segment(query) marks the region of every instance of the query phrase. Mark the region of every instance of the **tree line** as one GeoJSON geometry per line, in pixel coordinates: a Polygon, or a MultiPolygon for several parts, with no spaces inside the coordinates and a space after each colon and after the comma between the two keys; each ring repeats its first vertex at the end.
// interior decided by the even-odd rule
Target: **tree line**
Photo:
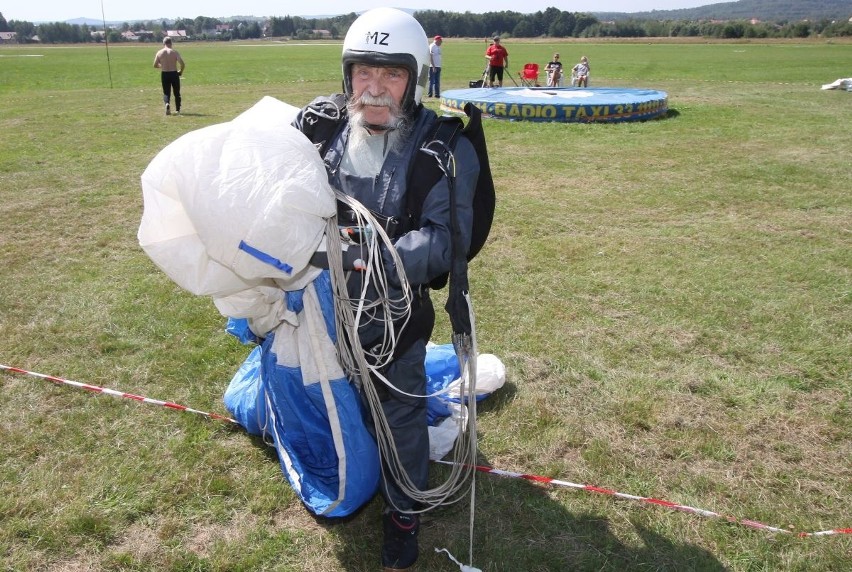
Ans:
{"type": "MultiPolygon", "coordinates": [[[[683,20],[623,19],[603,22],[590,13],[568,12],[551,7],[531,14],[504,11],[479,14],[431,10],[415,12],[415,16],[430,36],[438,34],[447,37],[490,37],[494,35],[518,38],[548,37],[564,38],[703,37],[729,39],[752,38],[795,38],[852,36],[852,23],[844,20],[753,22],[746,20],[683,20]]],[[[40,43],[82,43],[103,41],[118,42],[127,41],[121,32],[149,31],[138,41],[160,41],[167,30],[185,30],[189,39],[210,40],[253,39],[264,37],[288,37],[300,39],[320,37],[315,30],[325,30],[334,38],[342,38],[358,14],[352,13],[327,18],[307,19],[296,16],[274,17],[265,20],[251,19],[219,19],[200,16],[193,19],[180,19],[173,21],[139,21],[109,28],[56,22],[39,24],[23,21],[6,21],[0,12],[0,31],[16,32],[16,42],[27,43],[37,36],[40,43]],[[229,30],[217,30],[216,25],[228,24],[229,30]]]]}

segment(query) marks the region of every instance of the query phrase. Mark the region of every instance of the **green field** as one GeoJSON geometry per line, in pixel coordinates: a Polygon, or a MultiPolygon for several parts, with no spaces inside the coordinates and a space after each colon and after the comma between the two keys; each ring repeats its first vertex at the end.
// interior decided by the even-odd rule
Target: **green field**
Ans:
{"type": "MultiPolygon", "coordinates": [[[[850,43],[524,43],[507,39],[512,71],[533,60],[543,66],[557,50],[567,65],[587,54],[592,64],[591,86],[654,88],[668,92],[671,113],[660,121],[615,124],[543,124],[486,120],[485,124],[499,201],[490,241],[470,268],[480,350],[498,355],[508,367],[507,385],[479,406],[480,458],[498,469],[546,476],[679,503],[800,533],[852,527],[852,130],[848,129],[852,94],[819,88],[849,74],[850,43]]],[[[139,176],[159,150],[186,132],[229,120],[269,94],[295,105],[340,89],[339,45],[261,42],[178,45],[186,61],[183,117],[164,117],[153,45],[94,47],[0,46],[0,363],[224,414],[222,392],[249,350],[224,333],[224,321],[209,299],[184,293],[150,262],[135,240],[143,208],[139,176]]],[[[207,418],[0,372],[0,571],[377,571],[380,501],[343,523],[312,519],[287,486],[270,447],[207,418]]],[[[474,565],[485,571],[842,571],[852,563],[852,534],[802,538],[588,492],[481,474],[477,479],[474,565]]],[[[467,562],[469,511],[455,505],[429,514],[421,535],[421,572],[459,570],[434,548],[445,548],[467,562]]],[[[484,42],[445,40],[443,90],[464,87],[482,73],[484,42]]],[[[448,342],[448,323],[442,316],[433,341],[448,342]]]]}

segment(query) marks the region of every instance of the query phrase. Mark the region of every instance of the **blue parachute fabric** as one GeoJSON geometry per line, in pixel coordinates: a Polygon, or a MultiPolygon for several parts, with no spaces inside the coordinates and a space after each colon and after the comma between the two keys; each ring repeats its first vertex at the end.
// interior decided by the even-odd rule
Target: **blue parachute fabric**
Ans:
{"type": "Polygon", "coordinates": [[[344,517],[354,512],[373,497],[378,489],[380,467],[377,444],[365,425],[365,412],[356,388],[348,380],[339,364],[333,341],[335,337],[333,299],[328,273],[324,272],[305,289],[286,292],[287,308],[297,314],[298,326],[284,321],[253,350],[232,380],[225,395],[225,405],[247,432],[269,436],[277,452],[282,471],[296,493],[311,512],[326,517],[344,517]]]}
{"type": "MultiPolygon", "coordinates": [[[[444,389],[460,377],[461,373],[459,362],[453,344],[428,345],[425,361],[427,380],[427,394],[432,395],[444,389]]],[[[451,416],[450,403],[460,403],[460,399],[456,397],[450,397],[447,393],[427,398],[427,418],[429,425],[436,426],[442,419],[451,416]]],[[[491,393],[484,393],[477,391],[476,402],[481,401],[488,397],[491,393]]]]}
{"type": "Polygon", "coordinates": [[[228,320],[226,327],[226,332],[235,337],[242,343],[247,345],[254,343],[260,343],[259,339],[250,329],[247,318],[231,318],[228,318],[228,320]]]}
{"type": "Polygon", "coordinates": [[[263,435],[267,417],[262,387],[261,370],[261,346],[256,346],[250,353],[233,377],[225,392],[223,399],[225,406],[239,424],[250,434],[259,436],[263,435]]]}
{"type": "Polygon", "coordinates": [[[270,414],[270,428],[284,474],[307,508],[316,514],[328,517],[342,517],[351,514],[372,498],[377,491],[379,474],[379,461],[376,443],[366,428],[360,401],[353,387],[345,377],[333,380],[329,383],[341,429],[346,463],[345,475],[340,473],[338,451],[329,421],[326,399],[320,383],[305,383],[301,369],[279,365],[275,353],[270,349],[274,342],[274,334],[264,340],[262,356],[263,381],[270,414]],[[345,498],[338,498],[341,477],[345,479],[345,498]]]}
{"type": "MultiPolygon", "coordinates": [[[[262,398],[261,359],[261,346],[256,346],[235,374],[224,394],[224,402],[227,409],[238,423],[252,435],[262,435],[266,422],[266,413],[262,398]]],[[[452,343],[442,345],[430,345],[427,350],[425,362],[427,378],[427,395],[439,392],[460,376],[458,361],[452,343]]],[[[448,403],[458,401],[444,395],[427,398],[428,424],[433,426],[442,419],[451,415],[448,403]]],[[[243,330],[234,324],[246,324],[245,320],[230,319],[227,331],[242,340],[243,330]]],[[[251,339],[246,337],[245,344],[251,339]]]]}
{"type": "MultiPolygon", "coordinates": [[[[425,367],[427,379],[426,391],[428,396],[444,389],[456,379],[460,377],[460,368],[453,344],[428,345],[425,361],[425,367]]],[[[450,400],[445,394],[427,398],[427,418],[428,424],[434,426],[438,421],[451,415],[451,411],[448,404],[450,400]]]]}

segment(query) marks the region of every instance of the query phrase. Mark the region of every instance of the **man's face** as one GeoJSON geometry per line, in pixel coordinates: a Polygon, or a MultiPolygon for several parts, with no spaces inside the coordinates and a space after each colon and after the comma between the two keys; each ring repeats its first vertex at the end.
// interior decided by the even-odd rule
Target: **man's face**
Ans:
{"type": "Polygon", "coordinates": [[[363,97],[367,100],[359,106],[363,109],[365,122],[374,125],[389,125],[394,117],[392,107],[400,108],[405,91],[408,84],[409,74],[408,69],[401,67],[383,67],[369,66],[362,64],[354,64],[351,69],[353,96],[353,101],[357,102],[363,97]]]}

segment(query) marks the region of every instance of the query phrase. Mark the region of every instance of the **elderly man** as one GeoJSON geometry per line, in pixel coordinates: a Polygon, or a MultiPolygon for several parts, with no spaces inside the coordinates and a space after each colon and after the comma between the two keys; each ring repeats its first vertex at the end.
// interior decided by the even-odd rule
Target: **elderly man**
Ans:
{"type": "MultiPolygon", "coordinates": [[[[380,557],[384,571],[408,570],[418,558],[419,512],[425,509],[405,491],[426,490],[428,483],[429,445],[426,398],[416,397],[425,395],[426,380],[424,360],[435,317],[428,284],[452,268],[450,187],[444,175],[425,192],[419,216],[411,217],[407,197],[417,185],[423,185],[423,177],[411,176],[420,148],[433,136],[438,117],[421,104],[430,66],[429,42],[421,25],[410,15],[397,9],[379,8],[364,13],[351,26],[343,42],[342,63],[345,109],[339,109],[343,118],[321,147],[332,186],[369,208],[390,234],[409,282],[415,292],[411,317],[397,340],[392,359],[381,372],[392,387],[371,379],[381,399],[381,408],[398,454],[398,462],[409,482],[403,483],[389,468],[393,461],[383,456],[380,488],[386,505],[383,515],[384,541],[380,557]]],[[[473,197],[480,168],[476,150],[467,138],[459,137],[454,148],[456,221],[465,250],[471,239],[473,197]]],[[[375,315],[358,329],[359,341],[366,350],[376,346],[383,331],[378,323],[389,316],[375,315]]],[[[402,298],[401,286],[393,280],[395,263],[387,251],[381,253],[390,281],[389,300],[402,298]]],[[[330,98],[319,98],[300,112],[293,125],[308,133],[316,103],[330,98]]],[[[351,272],[347,284],[350,297],[361,298],[364,272],[351,272]]],[[[344,258],[344,269],[361,270],[359,264],[344,258]]],[[[366,294],[365,307],[374,301],[366,294]]],[[[374,418],[375,431],[382,430],[374,418]]]]}

